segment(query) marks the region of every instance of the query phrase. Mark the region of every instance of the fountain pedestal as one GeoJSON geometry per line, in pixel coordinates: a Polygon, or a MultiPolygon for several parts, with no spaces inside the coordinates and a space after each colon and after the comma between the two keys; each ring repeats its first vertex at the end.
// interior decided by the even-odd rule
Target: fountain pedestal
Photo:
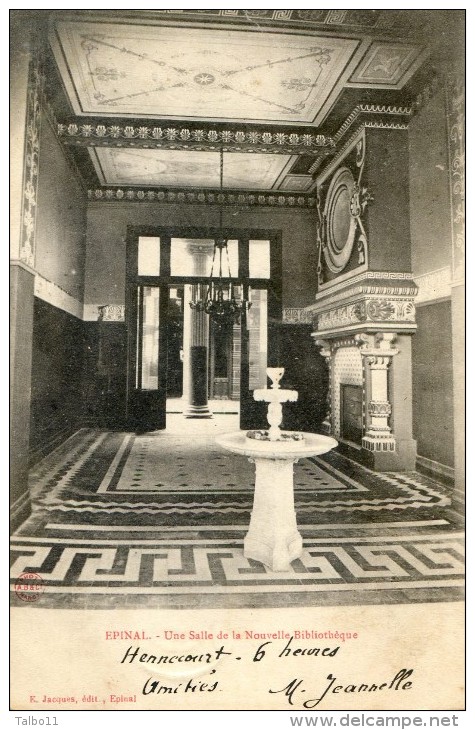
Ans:
{"type": "Polygon", "coordinates": [[[260,441],[247,438],[245,430],[217,437],[216,442],[224,448],[247,457],[254,462],[256,467],[254,500],[249,529],[244,541],[244,556],[263,563],[274,571],[290,571],[290,563],[302,554],[302,538],[298,531],[294,503],[293,465],[301,458],[325,453],[339,444],[334,438],[310,433],[302,433],[303,439],[291,443],[275,441],[260,441]]]}
{"type": "Polygon", "coordinates": [[[267,373],[272,382],[272,389],[258,389],[254,391],[254,399],[268,402],[268,422],[270,426],[269,431],[242,431],[217,437],[217,443],[226,449],[247,456],[255,463],[256,471],[254,500],[249,530],[244,541],[244,556],[261,562],[275,572],[288,571],[292,561],[300,557],[302,550],[302,538],[298,531],[294,506],[293,466],[300,458],[324,453],[339,445],[335,439],[310,433],[282,432],[280,426],[282,419],[282,403],[297,400],[297,391],[279,389],[279,382],[284,372],[283,368],[267,368],[267,373]]]}
{"type": "Polygon", "coordinates": [[[249,530],[244,541],[244,553],[245,557],[254,559],[266,565],[273,571],[289,571],[290,562],[300,557],[303,547],[301,534],[298,532],[294,505],[293,476],[293,460],[286,459],[274,460],[256,457],[255,462],[256,472],[254,501],[249,530]]]}

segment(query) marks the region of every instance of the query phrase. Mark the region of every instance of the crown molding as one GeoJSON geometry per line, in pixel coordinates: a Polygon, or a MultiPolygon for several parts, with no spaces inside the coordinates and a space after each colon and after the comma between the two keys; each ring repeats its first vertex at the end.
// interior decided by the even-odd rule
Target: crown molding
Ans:
{"type": "Polygon", "coordinates": [[[57,122],[57,133],[66,145],[95,146],[107,146],[196,150],[201,151],[218,150],[242,152],[248,151],[263,153],[288,154],[321,154],[324,149],[331,149],[334,145],[332,138],[324,135],[311,132],[275,132],[256,130],[249,131],[245,128],[219,129],[203,124],[203,128],[197,129],[177,123],[173,126],[160,127],[145,124],[137,125],[110,124],[108,120],[91,123],[82,123],[78,120],[71,122],[57,122]]]}
{"type": "Polygon", "coordinates": [[[364,126],[380,128],[396,128],[394,129],[406,128],[413,111],[412,106],[394,106],[370,104],[359,104],[353,110],[333,137],[332,140],[335,146],[342,140],[359,120],[363,121],[364,126]]]}
{"type": "Polygon", "coordinates": [[[264,206],[270,206],[276,208],[316,208],[316,196],[276,192],[277,193],[249,192],[222,192],[218,189],[214,190],[208,189],[185,190],[181,189],[133,188],[125,187],[103,187],[87,190],[87,196],[90,201],[105,202],[129,202],[133,201],[178,204],[218,205],[235,206],[241,205],[257,207],[264,206]]]}

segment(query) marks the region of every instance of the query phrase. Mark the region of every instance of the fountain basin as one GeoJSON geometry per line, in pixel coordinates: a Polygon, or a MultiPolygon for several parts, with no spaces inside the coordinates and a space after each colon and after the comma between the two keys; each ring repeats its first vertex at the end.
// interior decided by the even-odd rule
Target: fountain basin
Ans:
{"type": "Polygon", "coordinates": [[[283,431],[279,430],[279,434],[277,438],[273,438],[270,430],[257,430],[253,431],[248,431],[246,435],[246,443],[251,446],[257,443],[261,444],[270,442],[277,443],[282,447],[282,450],[292,450],[296,443],[300,443],[304,442],[304,437],[302,433],[289,431],[283,431]]]}
{"type": "MultiPolygon", "coordinates": [[[[295,460],[309,456],[313,456],[325,453],[338,445],[337,441],[330,437],[312,433],[298,433],[302,438],[298,440],[260,440],[247,437],[247,431],[240,431],[216,437],[217,443],[230,451],[250,457],[257,457],[267,459],[290,459],[295,460]]],[[[284,434],[289,435],[297,432],[283,431],[284,434]]]]}

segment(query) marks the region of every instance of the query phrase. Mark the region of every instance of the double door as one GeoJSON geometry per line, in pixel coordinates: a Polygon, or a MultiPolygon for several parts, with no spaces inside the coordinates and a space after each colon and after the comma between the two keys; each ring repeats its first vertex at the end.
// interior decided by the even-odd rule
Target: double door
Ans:
{"type": "MultiPolygon", "coordinates": [[[[128,341],[127,388],[127,424],[136,431],[166,429],[167,395],[175,396],[181,391],[185,396],[190,387],[190,378],[189,357],[190,300],[194,291],[206,289],[216,230],[174,230],[133,228],[128,231],[126,316],[128,341]]],[[[210,392],[215,397],[221,384],[215,374],[224,363],[216,361],[220,349],[227,340],[226,369],[227,395],[239,399],[240,428],[263,428],[266,424],[264,405],[253,400],[252,391],[259,387],[266,387],[266,366],[278,364],[278,323],[281,317],[280,286],[280,241],[277,235],[259,231],[226,231],[230,241],[235,242],[230,283],[242,285],[244,297],[252,303],[250,309],[229,332],[216,334],[214,327],[207,322],[208,335],[205,344],[205,370],[202,376],[208,379],[211,371],[210,392]]]]}

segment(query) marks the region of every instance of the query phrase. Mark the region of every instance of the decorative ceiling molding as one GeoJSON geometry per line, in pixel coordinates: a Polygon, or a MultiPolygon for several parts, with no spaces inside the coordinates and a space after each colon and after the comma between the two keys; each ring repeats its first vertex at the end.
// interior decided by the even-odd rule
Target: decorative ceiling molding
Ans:
{"type": "Polygon", "coordinates": [[[333,137],[333,143],[336,145],[348,132],[351,128],[362,115],[369,115],[368,120],[375,115],[381,116],[381,123],[387,124],[392,117],[400,117],[407,118],[412,115],[412,107],[408,106],[393,106],[369,104],[359,104],[354,109],[333,137]]]}
{"type": "Polygon", "coordinates": [[[117,188],[106,187],[102,188],[89,189],[87,194],[90,201],[107,202],[129,202],[134,201],[176,204],[220,205],[235,206],[269,206],[279,208],[314,208],[316,204],[316,197],[307,195],[293,195],[288,193],[238,192],[227,192],[204,190],[195,190],[171,189],[163,190],[146,188],[142,189],[122,187],[117,188]]]}
{"type": "Polygon", "coordinates": [[[64,142],[71,145],[132,147],[205,150],[244,151],[283,154],[308,154],[317,153],[321,155],[326,149],[331,150],[334,145],[332,138],[321,134],[309,133],[264,132],[238,128],[234,130],[196,129],[177,124],[172,127],[161,127],[145,125],[129,125],[111,124],[109,119],[96,124],[74,122],[57,124],[57,132],[64,142]]]}
{"type": "MultiPolygon", "coordinates": [[[[311,193],[317,183],[311,178],[318,172],[319,179],[334,163],[334,159],[351,146],[358,135],[364,128],[406,130],[413,113],[413,107],[366,104],[358,104],[333,137],[308,131],[308,126],[302,131],[275,131],[249,130],[249,128],[221,129],[205,125],[199,129],[179,124],[169,127],[146,125],[110,124],[110,120],[103,120],[99,123],[78,120],[56,123],[56,133],[62,144],[72,152],[75,147],[117,147],[127,149],[165,149],[172,150],[217,151],[222,148],[225,152],[268,154],[278,155],[307,156],[316,158],[306,173],[292,174],[290,168],[273,187],[295,193],[311,193]]],[[[146,196],[151,190],[150,186],[145,187],[141,183],[146,196]]],[[[90,179],[89,194],[95,183],[90,179]]],[[[104,194],[106,189],[97,187],[104,194]]],[[[104,181],[100,181],[100,185],[104,186],[104,181]]]]}
{"type": "Polygon", "coordinates": [[[185,21],[192,18],[207,22],[230,22],[250,25],[258,29],[261,24],[268,26],[285,27],[316,28],[338,30],[338,25],[343,30],[365,32],[372,31],[379,34],[390,31],[394,28],[397,32],[401,16],[400,12],[379,10],[367,10],[351,9],[347,10],[327,9],[302,9],[280,10],[265,9],[243,10],[177,10],[161,10],[153,11],[156,15],[172,19],[185,21]]]}

